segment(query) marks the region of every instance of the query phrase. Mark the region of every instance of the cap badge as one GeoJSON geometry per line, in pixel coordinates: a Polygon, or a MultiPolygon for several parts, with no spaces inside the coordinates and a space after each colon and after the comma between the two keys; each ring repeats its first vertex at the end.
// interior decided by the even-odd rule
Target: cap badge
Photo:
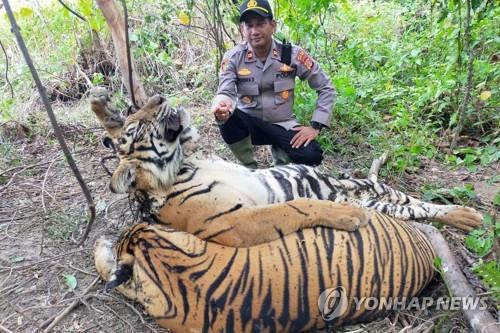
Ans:
{"type": "Polygon", "coordinates": [[[253,0],[250,0],[247,5],[247,8],[253,8],[258,6],[257,1],[253,0]]]}

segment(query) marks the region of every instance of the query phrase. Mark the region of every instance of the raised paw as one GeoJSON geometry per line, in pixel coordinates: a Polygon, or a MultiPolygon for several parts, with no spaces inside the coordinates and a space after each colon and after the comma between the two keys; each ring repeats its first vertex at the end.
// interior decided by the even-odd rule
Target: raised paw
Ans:
{"type": "Polygon", "coordinates": [[[466,207],[456,206],[447,213],[436,217],[437,220],[445,224],[465,231],[469,231],[476,228],[481,227],[482,223],[483,216],[474,209],[466,207]]]}
{"type": "Polygon", "coordinates": [[[121,117],[119,112],[114,105],[112,105],[109,95],[106,89],[101,87],[97,87],[91,89],[89,93],[90,97],[90,105],[92,110],[96,115],[99,119],[105,128],[115,128],[123,126],[123,121],[121,117]]]}
{"type": "Polygon", "coordinates": [[[94,112],[98,112],[100,111],[105,112],[105,110],[107,106],[107,104],[110,100],[109,95],[106,89],[101,87],[94,87],[96,88],[92,88],[89,92],[91,107],[94,112]]]}

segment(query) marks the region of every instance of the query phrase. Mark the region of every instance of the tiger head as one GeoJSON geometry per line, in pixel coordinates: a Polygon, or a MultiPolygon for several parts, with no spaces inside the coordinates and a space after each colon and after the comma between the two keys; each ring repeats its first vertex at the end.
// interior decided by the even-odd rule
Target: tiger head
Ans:
{"type": "Polygon", "coordinates": [[[117,153],[120,160],[119,164],[112,176],[110,186],[111,191],[118,193],[130,192],[138,190],[150,193],[170,187],[174,181],[185,156],[183,147],[197,138],[196,130],[189,126],[190,122],[189,115],[184,109],[171,107],[166,99],[160,96],[151,97],[147,103],[138,111],[123,119],[117,110],[111,105],[106,90],[99,88],[91,91],[91,108],[97,116],[109,135],[104,141],[107,146],[111,146],[117,153]]]}

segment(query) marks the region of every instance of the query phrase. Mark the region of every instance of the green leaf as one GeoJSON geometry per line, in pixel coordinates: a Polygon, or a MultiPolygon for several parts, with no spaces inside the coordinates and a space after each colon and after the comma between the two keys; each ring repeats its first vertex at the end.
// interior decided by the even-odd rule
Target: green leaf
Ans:
{"type": "Polygon", "coordinates": [[[92,83],[95,85],[99,85],[103,83],[104,81],[104,75],[101,73],[94,73],[93,77],[92,78],[92,83]]]}
{"type": "Polygon", "coordinates": [[[494,197],[493,200],[493,204],[496,206],[500,206],[500,192],[497,192],[494,197]]]}
{"type": "Polygon", "coordinates": [[[483,221],[482,221],[484,225],[489,226],[492,224],[493,220],[493,216],[490,214],[486,213],[483,218],[483,221]]]}
{"type": "Polygon", "coordinates": [[[137,42],[139,39],[139,37],[137,33],[130,33],[129,38],[130,41],[133,42],[137,42]]]}
{"type": "Polygon", "coordinates": [[[500,301],[500,267],[495,260],[492,260],[488,262],[483,262],[481,261],[472,268],[472,271],[489,287],[492,292],[492,296],[497,302],[500,301]]]}
{"type": "Polygon", "coordinates": [[[419,155],[420,154],[424,151],[424,147],[420,145],[414,145],[410,147],[410,152],[413,154],[419,155]]]}
{"type": "Polygon", "coordinates": [[[492,95],[491,91],[484,91],[480,94],[479,99],[483,101],[484,101],[488,100],[491,96],[492,95]]]}
{"type": "Polygon", "coordinates": [[[465,244],[468,249],[473,252],[480,256],[484,256],[490,252],[492,248],[493,244],[494,238],[493,232],[487,230],[483,228],[479,228],[481,229],[476,229],[471,231],[465,240],[465,244]]]}
{"type": "Polygon", "coordinates": [[[77,280],[75,276],[70,274],[64,274],[63,276],[66,284],[70,289],[74,290],[77,286],[77,280]]]}
{"type": "Polygon", "coordinates": [[[452,126],[456,125],[458,118],[458,112],[454,112],[450,118],[449,125],[452,126]]]}
{"type": "Polygon", "coordinates": [[[435,257],[433,261],[433,265],[436,271],[442,274],[442,259],[439,257],[435,257]]]}
{"type": "Polygon", "coordinates": [[[27,18],[32,16],[33,14],[34,13],[32,9],[27,7],[21,7],[19,11],[19,15],[23,18],[27,18]]]}
{"type": "Polygon", "coordinates": [[[13,263],[18,263],[24,261],[24,257],[18,256],[16,256],[12,258],[9,260],[13,263]]]}

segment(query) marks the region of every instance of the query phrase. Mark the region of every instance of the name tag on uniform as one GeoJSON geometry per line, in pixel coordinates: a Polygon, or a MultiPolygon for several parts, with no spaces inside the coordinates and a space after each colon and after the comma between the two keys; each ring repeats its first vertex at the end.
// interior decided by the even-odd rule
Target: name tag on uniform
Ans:
{"type": "Polygon", "coordinates": [[[293,72],[279,72],[275,74],[277,78],[283,79],[284,78],[292,77],[293,76],[293,72]]]}
{"type": "Polygon", "coordinates": [[[237,78],[237,81],[240,82],[254,82],[255,78],[254,80],[254,77],[249,77],[245,78],[237,78]]]}

